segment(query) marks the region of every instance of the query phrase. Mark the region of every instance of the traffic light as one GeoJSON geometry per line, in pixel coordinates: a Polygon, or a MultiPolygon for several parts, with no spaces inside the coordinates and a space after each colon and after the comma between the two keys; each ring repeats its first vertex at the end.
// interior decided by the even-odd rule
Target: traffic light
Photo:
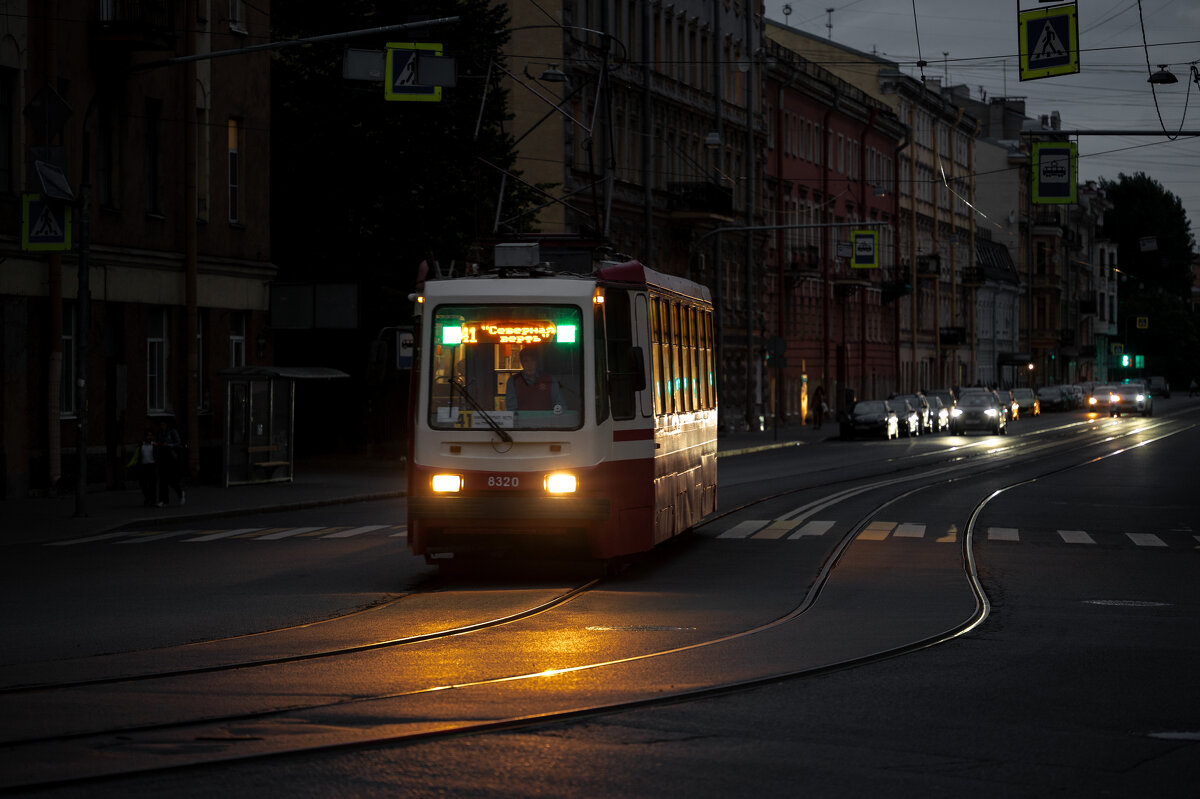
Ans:
{"type": "Polygon", "coordinates": [[[1131,356],[1128,354],[1122,354],[1121,359],[1121,367],[1126,368],[1130,366],[1131,356]]]}

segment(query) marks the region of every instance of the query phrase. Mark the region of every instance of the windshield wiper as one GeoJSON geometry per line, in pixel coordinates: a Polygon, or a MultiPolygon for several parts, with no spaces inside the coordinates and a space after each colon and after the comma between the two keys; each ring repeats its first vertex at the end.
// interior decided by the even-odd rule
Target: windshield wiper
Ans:
{"type": "Polygon", "coordinates": [[[472,407],[476,411],[481,414],[489,426],[501,439],[504,443],[512,443],[513,439],[490,415],[475,399],[468,391],[465,381],[461,377],[457,377],[450,381],[452,385],[458,388],[462,395],[472,407]]]}

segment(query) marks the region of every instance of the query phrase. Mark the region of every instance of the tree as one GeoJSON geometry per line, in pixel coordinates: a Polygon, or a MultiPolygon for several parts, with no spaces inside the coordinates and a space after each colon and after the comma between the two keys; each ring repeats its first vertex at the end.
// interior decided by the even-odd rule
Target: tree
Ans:
{"type": "Polygon", "coordinates": [[[1120,273],[1118,321],[1127,349],[1146,356],[1148,373],[1166,373],[1177,381],[1183,380],[1200,361],[1200,333],[1196,319],[1188,311],[1193,281],[1191,265],[1195,243],[1187,216],[1179,199],[1150,177],[1140,172],[1132,176],[1119,174],[1117,182],[1102,180],[1102,186],[1114,207],[1105,214],[1104,233],[1117,244],[1120,273]],[[1149,323],[1145,331],[1136,328],[1137,317],[1145,317],[1149,323]]]}
{"type": "Polygon", "coordinates": [[[272,73],[273,178],[272,251],[282,279],[314,279],[334,275],[340,280],[365,282],[402,297],[412,290],[417,264],[431,253],[445,264],[465,254],[470,244],[492,222],[500,174],[482,165],[482,161],[511,169],[513,142],[502,126],[507,119],[506,96],[489,64],[502,62],[501,49],[507,39],[507,7],[482,0],[393,4],[366,0],[344,0],[338,4],[277,3],[272,10],[275,38],[297,38],[458,15],[459,23],[421,30],[277,51],[272,73]],[[444,89],[441,103],[385,102],[380,84],[342,78],[343,48],[383,50],[387,41],[438,41],[457,62],[458,86],[444,89]]]}

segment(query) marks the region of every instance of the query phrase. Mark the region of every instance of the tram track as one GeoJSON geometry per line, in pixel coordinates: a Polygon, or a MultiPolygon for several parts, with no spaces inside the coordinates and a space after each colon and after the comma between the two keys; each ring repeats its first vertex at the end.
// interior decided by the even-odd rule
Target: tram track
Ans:
{"type": "MultiPolygon", "coordinates": [[[[967,516],[961,541],[961,569],[975,599],[975,607],[956,623],[896,646],[890,646],[834,661],[769,672],[682,690],[658,691],[644,685],[620,701],[578,703],[565,696],[566,705],[550,708],[522,705],[516,711],[484,719],[464,713],[466,720],[446,723],[411,722],[422,712],[403,709],[406,702],[422,707],[440,697],[511,691],[513,686],[567,677],[576,679],[605,672],[623,673],[655,661],[654,671],[669,672],[671,661],[696,652],[744,647],[749,639],[771,635],[800,620],[816,606],[832,576],[860,534],[874,518],[894,504],[932,487],[929,483],[902,489],[901,481],[879,483],[857,492],[840,492],[842,503],[873,489],[886,494],[858,512],[858,518],[825,557],[814,580],[796,605],[768,622],[735,632],[677,646],[546,670],[511,673],[458,682],[418,685],[403,690],[261,712],[224,715],[138,727],[110,728],[72,736],[7,742],[10,752],[62,745],[107,753],[110,767],[115,751],[135,750],[138,737],[179,742],[177,756],[164,763],[161,749],[155,763],[128,763],[111,771],[4,786],[2,790],[70,784],[185,767],[385,745],[399,745],[441,737],[521,728],[673,702],[689,701],[789,680],[867,665],[937,645],[970,632],[986,620],[990,604],[977,574],[973,550],[974,526],[987,504],[1007,490],[1122,453],[1123,447],[1109,453],[1073,459],[1071,463],[1005,483],[977,501],[967,516]],[[411,720],[399,725],[381,723],[330,737],[319,732],[275,738],[271,734],[236,737],[236,728],[272,729],[292,723],[314,724],[313,714],[365,718],[399,717],[411,720]],[[187,741],[222,744],[222,752],[189,755],[187,741]]],[[[385,646],[431,642],[476,631],[467,629],[354,649],[358,655],[385,646]]],[[[985,475],[1013,465],[1008,463],[959,475],[962,479],[985,475]]],[[[299,661],[289,660],[242,664],[240,668],[288,665],[299,661]]],[[[1097,443],[1112,443],[1112,438],[1059,452],[1071,455],[1097,443]]],[[[574,598],[591,589],[597,581],[574,589],[574,598]]],[[[537,614],[561,607],[570,600],[565,597],[537,614]]],[[[1144,445],[1174,434],[1169,430],[1138,445],[1144,445]]],[[[185,678],[196,672],[176,672],[170,677],[185,678]]],[[[321,655],[327,657],[352,654],[349,650],[321,655]]],[[[1038,454],[1026,452],[1026,461],[1038,454]]]]}

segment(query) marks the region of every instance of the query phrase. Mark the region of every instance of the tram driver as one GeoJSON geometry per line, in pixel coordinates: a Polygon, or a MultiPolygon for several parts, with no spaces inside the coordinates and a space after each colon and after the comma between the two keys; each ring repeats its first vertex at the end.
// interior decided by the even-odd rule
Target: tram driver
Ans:
{"type": "Polygon", "coordinates": [[[510,375],[505,392],[507,410],[536,410],[561,412],[564,407],[559,380],[540,370],[541,352],[536,346],[529,345],[522,348],[518,354],[523,371],[510,375]]]}

